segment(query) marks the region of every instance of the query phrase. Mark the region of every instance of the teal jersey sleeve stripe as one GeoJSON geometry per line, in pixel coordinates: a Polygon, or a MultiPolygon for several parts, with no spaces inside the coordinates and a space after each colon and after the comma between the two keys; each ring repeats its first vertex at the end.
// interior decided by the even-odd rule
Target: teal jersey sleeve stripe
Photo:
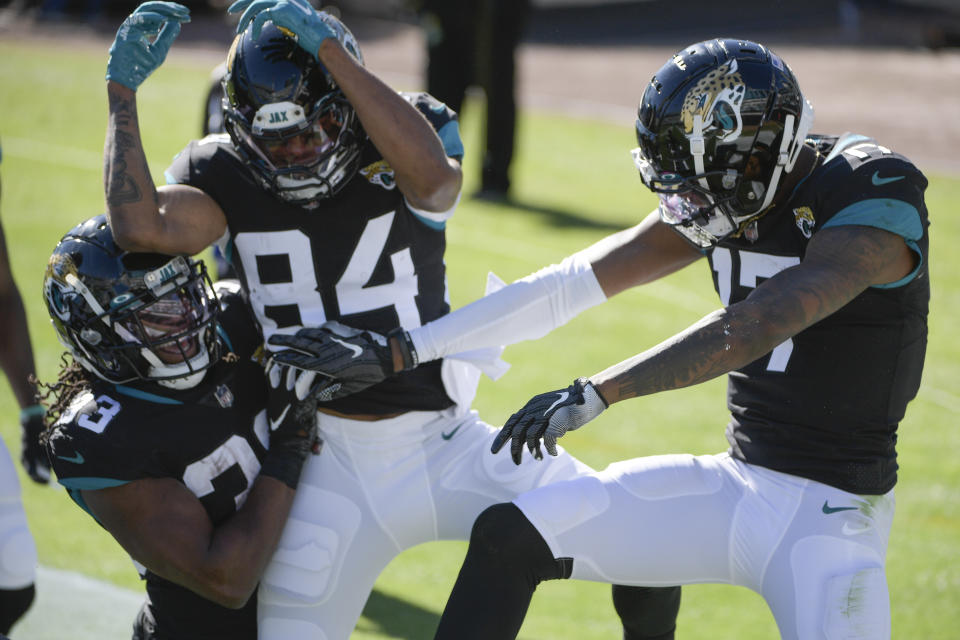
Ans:
{"type": "Polygon", "coordinates": [[[151,393],[123,385],[115,385],[115,389],[120,394],[153,402],[158,404],[177,405],[184,404],[180,401],[151,393]]]}
{"type": "Polygon", "coordinates": [[[67,489],[68,494],[73,501],[97,522],[99,523],[99,521],[89,508],[82,496],[81,490],[77,489],[71,489],[67,489]]]}
{"type": "Polygon", "coordinates": [[[82,496],[82,490],[94,490],[127,484],[128,481],[110,480],[98,478],[73,478],[71,479],[57,479],[61,484],[66,487],[68,494],[75,503],[92,517],[95,521],[100,522],[90,509],[82,496]],[[74,486],[73,481],[100,481],[108,484],[102,484],[96,487],[94,482],[89,486],[80,486],[85,483],[78,483],[74,486]]]}
{"type": "Polygon", "coordinates": [[[918,257],[916,268],[900,280],[890,283],[875,285],[871,288],[884,289],[890,289],[899,287],[905,285],[915,278],[923,262],[923,257],[918,245],[914,241],[906,240],[907,245],[918,257]]]}
{"type": "Polygon", "coordinates": [[[877,198],[859,201],[843,209],[824,224],[823,228],[846,225],[859,225],[875,227],[894,233],[903,237],[907,240],[917,241],[922,237],[923,229],[919,213],[915,207],[904,201],[886,198],[877,198]]]}
{"type": "Polygon", "coordinates": [[[895,282],[875,286],[875,288],[895,288],[908,283],[915,277],[923,262],[923,256],[916,242],[923,236],[923,227],[919,213],[913,205],[901,200],[885,198],[878,198],[859,201],[843,209],[824,224],[823,228],[850,225],[868,226],[885,230],[903,237],[907,245],[918,257],[917,266],[913,271],[902,279],[895,282]]]}
{"type": "Polygon", "coordinates": [[[73,490],[95,490],[119,486],[127,484],[129,480],[122,480],[106,478],[92,477],[74,477],[70,478],[58,478],[59,483],[68,489],[73,490]]]}
{"type": "Polygon", "coordinates": [[[233,351],[233,347],[229,337],[226,332],[223,328],[219,323],[217,326],[217,332],[218,334],[224,342],[226,347],[227,347],[228,351],[233,351]]]}
{"type": "Polygon", "coordinates": [[[414,210],[411,210],[416,219],[423,224],[428,227],[435,230],[441,230],[445,229],[445,220],[440,221],[431,219],[414,210]]]}
{"type": "Polygon", "coordinates": [[[464,155],[464,149],[459,129],[459,125],[456,120],[452,120],[441,128],[438,132],[440,138],[447,156],[461,160],[464,155]]]}
{"type": "Polygon", "coordinates": [[[164,170],[164,176],[166,184],[170,185],[174,184],[178,184],[178,181],[174,177],[168,170],[164,170]]]}

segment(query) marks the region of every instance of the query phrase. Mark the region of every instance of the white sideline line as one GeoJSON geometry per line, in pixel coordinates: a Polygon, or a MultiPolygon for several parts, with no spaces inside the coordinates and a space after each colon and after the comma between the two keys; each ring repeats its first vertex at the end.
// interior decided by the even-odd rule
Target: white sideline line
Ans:
{"type": "Polygon", "coordinates": [[[14,157],[43,163],[102,172],[103,155],[99,153],[84,149],[42,142],[37,140],[3,136],[2,143],[4,156],[14,157]]]}
{"type": "Polygon", "coordinates": [[[918,399],[924,399],[952,413],[960,414],[960,396],[947,390],[936,387],[932,385],[922,384],[918,394],[918,399]]]}
{"type": "Polygon", "coordinates": [[[130,638],[132,631],[132,624],[145,597],[144,593],[130,590],[74,572],[40,566],[37,572],[37,595],[33,605],[21,621],[17,623],[11,631],[10,637],[16,640],[97,640],[130,638]]]}

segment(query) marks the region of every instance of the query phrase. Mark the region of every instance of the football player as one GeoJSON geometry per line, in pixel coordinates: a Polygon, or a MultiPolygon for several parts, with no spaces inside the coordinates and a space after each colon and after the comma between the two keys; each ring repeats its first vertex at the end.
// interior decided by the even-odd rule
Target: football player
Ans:
{"type": "MultiPolygon", "coordinates": [[[[638,225],[431,323],[411,330],[400,352],[414,362],[536,335],[571,312],[569,300],[592,294],[596,300],[657,279],[706,257],[723,307],[658,345],[561,389],[535,396],[507,421],[493,443],[493,452],[507,445],[519,465],[525,448],[538,459],[543,446],[553,456],[560,437],[596,418],[612,403],[728,376],[728,451],[713,456],[669,455],[618,461],[601,472],[542,487],[486,510],[475,523],[467,556],[440,623],[437,639],[515,638],[536,585],[544,579],[571,578],[639,585],[726,583],[749,587],[766,599],[783,639],[890,638],[890,609],[884,566],[894,507],[897,428],[920,384],[926,345],[929,295],[926,178],[908,159],[864,135],[809,135],[814,113],[786,62],[762,45],[732,38],[695,43],[678,52],[652,77],[639,104],[634,157],[642,182],[659,196],[659,207],[638,225]],[[582,275],[589,267],[595,278],[586,289],[582,275]]],[[[391,372],[353,372],[333,331],[306,328],[298,336],[277,338],[295,350],[277,357],[340,378],[341,389],[356,389],[391,372]]],[[[374,352],[378,345],[353,337],[352,347],[374,352]]]]}
{"type": "MultiPolygon", "coordinates": [[[[240,0],[229,9],[242,14],[226,61],[224,119],[227,134],[190,142],[165,173],[168,185],[155,189],[147,167],[136,115],[136,88],[163,60],[189,11],[175,3],[150,2],[140,6],[120,27],[107,65],[109,120],[105,153],[105,186],[109,216],[117,242],[128,249],[190,255],[217,241],[235,267],[265,336],[281,335],[339,320],[381,337],[448,314],[444,260],[445,228],[460,195],[462,146],[455,113],[426,93],[396,93],[365,68],[357,40],[339,19],[314,9],[304,0],[240,0]]],[[[506,457],[488,454],[495,431],[469,410],[480,371],[466,361],[447,358],[415,367],[356,394],[332,400],[337,382],[328,379],[318,424],[325,446],[320,456],[306,466],[287,528],[259,590],[261,639],[321,638],[348,639],[381,570],[402,550],[435,539],[467,539],[474,519],[486,507],[549,481],[585,473],[590,469],[567,455],[513,469],[506,457]]],[[[672,591],[663,602],[647,591],[629,590],[647,598],[634,608],[630,593],[615,598],[619,610],[666,612],[664,627],[671,630],[678,596],[672,591]]],[[[378,372],[385,363],[359,356],[353,361],[378,372]]],[[[626,624],[646,624],[647,618],[635,615],[626,624]]],[[[494,351],[484,361],[495,371],[494,351]]]]}
{"type": "Polygon", "coordinates": [[[290,367],[268,364],[269,386],[255,351],[263,344],[235,283],[219,285],[219,304],[202,264],[184,257],[124,252],[115,245],[104,215],[83,222],[64,236],[50,258],[43,286],[51,321],[68,353],[57,383],[49,386],[51,428],[46,434],[47,450],[58,479],[73,500],[109,532],[130,555],[145,581],[147,598],[134,624],[134,639],[257,639],[255,587],[276,545],[291,506],[303,462],[316,444],[316,415],[310,376],[292,376],[290,367]]]}
{"type": "MultiPolygon", "coordinates": [[[[518,465],[525,446],[534,457],[557,452],[557,438],[593,420],[613,402],[696,384],[728,373],[729,451],[713,456],[670,455],[616,462],[603,472],[535,490],[483,512],[475,525],[468,554],[438,630],[437,638],[514,638],[538,581],[569,577],[637,585],[716,582],[748,586],[766,598],[783,638],[888,638],[891,618],[883,563],[894,507],[897,427],[919,386],[925,353],[929,295],[926,178],[909,160],[863,135],[808,135],[814,114],[786,63],[766,47],[749,41],[719,39],[694,44],[678,52],[652,77],[639,104],[634,159],[644,184],[660,196],[659,207],[640,224],[429,324],[410,330],[394,357],[427,362],[450,353],[539,336],[577,311],[570,300],[603,298],[657,279],[706,257],[723,307],[659,345],[564,388],[536,396],[508,420],[494,442],[494,452],[508,443],[518,465]]],[[[277,359],[339,377],[340,392],[360,388],[391,372],[354,371],[335,332],[320,327],[273,339],[291,348],[277,359]]],[[[352,337],[351,347],[376,352],[378,344],[352,337]]]]}
{"type": "MultiPolygon", "coordinates": [[[[20,408],[21,439],[21,463],[32,481],[47,485],[50,475],[49,462],[39,440],[44,424],[44,408],[37,403],[34,383],[35,365],[22,297],[13,278],[2,226],[0,226],[0,366],[5,374],[20,408]]],[[[36,547],[29,528],[21,497],[21,489],[13,461],[4,443],[0,439],[0,634],[8,633],[13,625],[27,612],[35,597],[35,574],[37,559],[36,547]]]]}

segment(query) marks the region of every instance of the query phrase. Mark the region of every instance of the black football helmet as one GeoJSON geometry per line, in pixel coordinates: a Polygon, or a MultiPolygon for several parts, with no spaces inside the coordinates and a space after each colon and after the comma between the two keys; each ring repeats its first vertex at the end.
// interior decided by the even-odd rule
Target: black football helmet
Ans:
{"type": "Polygon", "coordinates": [[[49,261],[43,283],[43,290],[50,317],[60,341],[83,367],[105,380],[116,384],[146,379],[178,390],[195,386],[219,357],[220,342],[217,336],[218,303],[203,263],[181,256],[174,257],[150,253],[126,253],[115,244],[105,216],[101,215],[79,224],[60,240],[49,261]]]}
{"type": "Polygon", "coordinates": [[[812,124],[813,108],[802,94],[793,72],[779,57],[761,44],[733,39],[716,39],[691,45],[680,51],[653,76],[639,104],[636,130],[639,147],[631,152],[644,184],[660,196],[660,217],[698,247],[709,247],[729,236],[736,236],[769,208],[782,176],[792,170],[812,124]]]}
{"type": "MultiPolygon", "coordinates": [[[[354,176],[359,166],[361,146],[366,137],[355,111],[324,67],[270,22],[263,26],[258,40],[252,38],[252,25],[235,38],[227,57],[224,80],[223,123],[234,144],[263,186],[281,199],[307,207],[314,207],[319,200],[335,195],[354,176]]],[[[350,31],[336,18],[323,14],[325,19],[334,27],[344,48],[362,64],[359,46],[350,31]]]]}

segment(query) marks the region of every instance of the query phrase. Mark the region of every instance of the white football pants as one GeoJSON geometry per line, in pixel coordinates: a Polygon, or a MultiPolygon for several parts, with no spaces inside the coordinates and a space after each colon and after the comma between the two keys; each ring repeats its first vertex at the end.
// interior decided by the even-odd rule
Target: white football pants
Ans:
{"type": "Polygon", "coordinates": [[[496,429],[480,421],[475,411],[453,417],[443,412],[411,412],[395,418],[371,422],[349,420],[320,413],[319,429],[324,445],[320,455],[309,459],[303,470],[293,507],[276,552],[262,579],[259,591],[259,639],[264,640],[348,640],[379,574],[401,551],[432,540],[467,540],[478,513],[494,503],[507,502],[521,493],[553,481],[569,479],[593,471],[565,452],[538,462],[527,455],[521,466],[513,465],[507,445],[495,456],[489,452],[496,429]]]}
{"type": "Polygon", "coordinates": [[[555,557],[573,557],[572,578],[628,585],[655,586],[701,583],[728,583],[747,587],[762,595],[773,613],[782,638],[789,640],[881,640],[890,638],[890,607],[884,567],[888,538],[894,511],[894,495],[860,496],[813,481],[737,461],[726,454],[711,456],[670,455],[639,458],[611,464],[603,471],[534,490],[513,500],[544,537],[555,557]]]}
{"type": "Polygon", "coordinates": [[[37,563],[37,551],[33,537],[29,529],[26,515],[21,497],[21,489],[15,464],[4,442],[0,439],[0,590],[15,590],[24,588],[34,583],[37,563]]]}

